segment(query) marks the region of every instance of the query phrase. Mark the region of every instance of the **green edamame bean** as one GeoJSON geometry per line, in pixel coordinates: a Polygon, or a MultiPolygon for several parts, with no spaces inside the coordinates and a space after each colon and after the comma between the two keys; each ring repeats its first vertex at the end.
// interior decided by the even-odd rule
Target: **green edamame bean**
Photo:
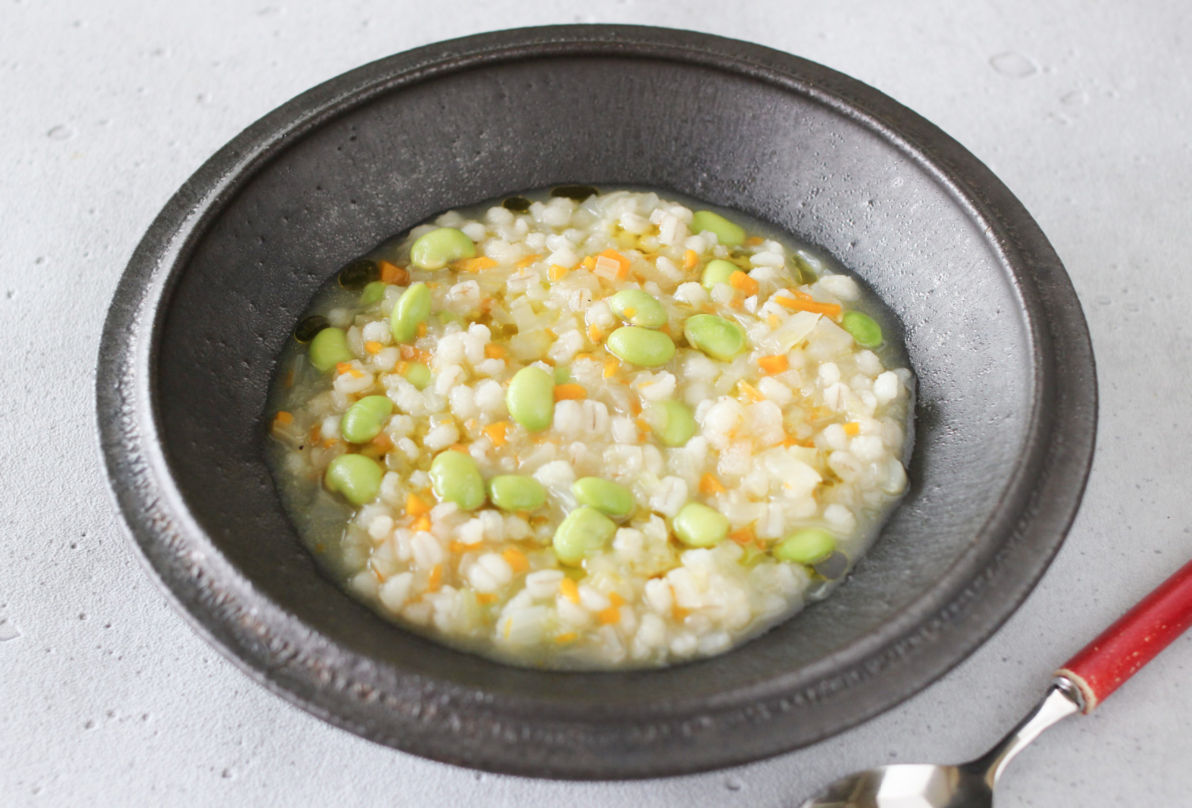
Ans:
{"type": "Polygon", "coordinates": [[[552,424],[554,407],[554,380],[551,374],[536,366],[527,366],[518,371],[511,380],[506,393],[506,406],[512,418],[530,432],[541,432],[552,424]]]}
{"type": "Polygon", "coordinates": [[[613,355],[626,362],[645,367],[653,367],[663,365],[674,356],[675,346],[670,337],[664,333],[639,326],[623,326],[613,331],[607,338],[605,346],[613,355]]]}
{"type": "Polygon", "coordinates": [[[441,227],[417,238],[411,247],[411,263],[416,267],[427,270],[439,269],[454,261],[474,257],[476,253],[475,245],[469,237],[460,230],[448,227],[441,227]]]}
{"type": "Polygon", "coordinates": [[[338,456],[329,463],[324,476],[324,483],[328,490],[338,493],[353,504],[359,506],[369,503],[377,497],[385,471],[377,461],[363,455],[351,453],[338,456]]]}
{"type": "Polygon", "coordinates": [[[627,516],[635,510],[637,503],[631,490],[620,484],[598,477],[585,477],[576,480],[570,488],[580,504],[592,507],[611,517],[620,518],[627,516]]]}
{"type": "Polygon", "coordinates": [[[563,563],[573,565],[578,564],[585,556],[602,548],[615,534],[617,527],[614,522],[594,508],[584,505],[573,511],[559,524],[552,541],[553,547],[557,557],[563,563]]]}
{"type": "Polygon", "coordinates": [[[409,286],[398,299],[391,313],[390,320],[390,330],[396,342],[401,343],[411,343],[417,336],[419,326],[429,318],[431,307],[431,295],[429,287],[423,282],[418,282],[409,286]]]}
{"type": "Polygon", "coordinates": [[[328,371],[340,362],[348,362],[355,358],[348,346],[345,331],[334,327],[328,327],[318,332],[310,342],[308,350],[308,356],[311,363],[317,370],[328,371]]]}
{"type": "Polygon", "coordinates": [[[857,343],[863,347],[871,348],[880,346],[883,341],[883,335],[880,327],[870,316],[858,311],[849,311],[844,313],[841,322],[842,327],[851,335],[857,343]]]}
{"type": "Polygon", "coordinates": [[[499,475],[489,480],[489,497],[492,503],[502,510],[514,512],[529,511],[539,508],[546,502],[546,489],[532,477],[524,475],[499,475]]]}
{"type": "Polygon", "coordinates": [[[456,503],[463,510],[472,510],[482,505],[485,500],[485,486],[478,465],[471,455],[452,449],[440,453],[433,459],[429,471],[432,489],[440,501],[456,503]]]}
{"type": "Polygon", "coordinates": [[[360,299],[361,306],[369,306],[381,301],[384,296],[385,289],[387,285],[382,281],[374,281],[369,283],[363,288],[360,299]]]}
{"type": "Polygon", "coordinates": [[[692,547],[710,547],[719,543],[727,536],[729,529],[729,522],[727,518],[712,508],[697,502],[687,502],[672,519],[672,528],[678,538],[685,544],[692,547]]]}
{"type": "Polygon", "coordinates": [[[744,349],[746,341],[745,331],[736,323],[716,315],[704,314],[690,316],[684,323],[684,334],[689,344],[713,358],[723,361],[729,361],[744,349]]]}
{"type": "Polygon", "coordinates": [[[819,528],[803,528],[788,536],[773,547],[772,554],[778,560],[809,565],[818,563],[832,555],[836,546],[835,537],[827,531],[819,528]]]}
{"type": "Polygon", "coordinates": [[[651,403],[645,413],[645,418],[655,435],[662,444],[669,447],[677,447],[685,445],[694,434],[697,427],[692,411],[681,401],[670,399],[651,403]]]}
{"type": "Polygon", "coordinates": [[[691,224],[691,229],[693,233],[710,232],[716,236],[720,244],[730,247],[742,244],[746,237],[745,230],[735,223],[711,211],[702,210],[695,212],[691,224]]]}
{"type": "Polygon", "coordinates": [[[407,366],[403,375],[416,389],[421,390],[425,389],[429,384],[431,380],[431,372],[428,366],[421,362],[412,362],[407,366]]]}
{"type": "Polygon", "coordinates": [[[714,259],[707,264],[701,277],[701,283],[705,289],[711,291],[715,285],[722,283],[726,284],[730,283],[730,279],[734,272],[741,271],[738,266],[724,259],[714,259]]]}
{"type": "Polygon", "coordinates": [[[371,395],[360,399],[347,409],[340,420],[340,432],[344,439],[353,443],[366,443],[379,435],[394,408],[393,402],[385,395],[371,395]]]}
{"type": "Polygon", "coordinates": [[[625,289],[611,296],[607,302],[614,314],[634,325],[650,328],[659,328],[667,322],[666,311],[660,302],[651,295],[640,289],[625,289]]]}

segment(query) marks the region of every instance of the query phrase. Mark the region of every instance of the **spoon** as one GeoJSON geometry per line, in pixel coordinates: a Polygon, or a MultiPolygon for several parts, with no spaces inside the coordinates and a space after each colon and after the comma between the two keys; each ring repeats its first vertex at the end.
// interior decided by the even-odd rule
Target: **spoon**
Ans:
{"type": "Polygon", "coordinates": [[[1065,717],[1080,712],[1088,714],[1123,683],[1192,625],[1192,565],[1190,561],[1060,668],[1044,698],[1029,715],[982,757],[962,765],[896,764],[861,771],[839,779],[802,804],[801,808],[990,808],[993,798],[993,786],[1009,762],[1043,731],[1065,717]]]}

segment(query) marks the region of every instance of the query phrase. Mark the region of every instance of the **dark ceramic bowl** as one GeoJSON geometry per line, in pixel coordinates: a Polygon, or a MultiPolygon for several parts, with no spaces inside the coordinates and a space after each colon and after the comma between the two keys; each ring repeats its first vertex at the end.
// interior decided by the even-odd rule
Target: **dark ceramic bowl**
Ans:
{"type": "Polygon", "coordinates": [[[130,261],[106,323],[98,375],[99,426],[113,491],[150,569],[196,628],[256,680],[326,721],[378,742],[438,760],[517,774],[579,778],[626,778],[694,771],[755,759],[815,742],[892,706],[946,672],[985,639],[1025,597],[1058,548],[1076,509],[1090,465],[1095,423],[1094,365],[1082,311],[1057,256],[1024,208],[980,162],[931,124],[871,88],[821,66],[761,47],[689,32],[617,26],[570,26],[494,33],[430,46],[366,65],[303,94],[250,127],[199,169],[159,215],[130,261]],[[911,491],[870,553],[832,597],[752,642],[717,658],[658,671],[590,674],[520,670],[441,647],[384,621],[322,577],[282,510],[263,457],[266,395],[276,358],[312,294],[344,261],[443,209],[559,182],[654,186],[741,209],[821,246],[870,284],[901,319],[919,390],[911,491]]]}

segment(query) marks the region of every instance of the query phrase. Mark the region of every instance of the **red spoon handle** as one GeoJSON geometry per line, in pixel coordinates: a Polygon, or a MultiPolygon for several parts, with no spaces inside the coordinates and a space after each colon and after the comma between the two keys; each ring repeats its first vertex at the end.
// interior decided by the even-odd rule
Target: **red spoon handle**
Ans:
{"type": "Polygon", "coordinates": [[[1088,713],[1192,625],[1192,561],[1190,561],[1068,661],[1057,673],[1070,679],[1080,690],[1084,698],[1084,713],[1088,713]]]}

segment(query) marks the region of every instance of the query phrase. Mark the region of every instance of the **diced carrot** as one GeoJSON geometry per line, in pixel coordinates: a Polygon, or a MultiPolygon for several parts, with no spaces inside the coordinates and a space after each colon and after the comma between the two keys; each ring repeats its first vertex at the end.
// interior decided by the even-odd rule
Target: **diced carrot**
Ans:
{"type": "Polygon", "coordinates": [[[484,351],[486,358],[491,358],[502,359],[506,357],[507,353],[505,347],[502,345],[494,343],[489,343],[485,345],[484,351]]]}
{"type": "Polygon", "coordinates": [[[503,446],[507,441],[507,435],[510,424],[506,420],[489,424],[483,430],[495,447],[503,446]]]}
{"type": "Polygon", "coordinates": [[[593,342],[599,343],[603,337],[603,333],[599,327],[593,323],[588,326],[587,332],[589,339],[593,342]]]}
{"type": "Polygon", "coordinates": [[[687,249],[684,254],[683,263],[684,269],[689,271],[695,268],[698,262],[698,255],[693,249],[687,249]]]}
{"type": "Polygon", "coordinates": [[[541,254],[533,254],[520,259],[514,266],[519,269],[529,266],[541,258],[541,254]]]}
{"type": "Polygon", "coordinates": [[[856,436],[860,434],[860,424],[854,421],[843,423],[843,428],[847,436],[856,436]]]}
{"type": "Polygon", "coordinates": [[[758,364],[762,371],[770,375],[781,373],[789,369],[789,361],[785,354],[762,356],[758,360],[758,364]]]}
{"type": "Polygon", "coordinates": [[[639,415],[642,411],[642,405],[637,397],[632,397],[629,402],[629,406],[631,413],[635,416],[639,415]]]}
{"type": "Polygon", "coordinates": [[[341,362],[336,364],[336,372],[338,375],[349,374],[356,378],[360,378],[364,375],[348,362],[341,362]]]}
{"type": "Polygon", "coordinates": [[[460,265],[463,271],[474,273],[497,266],[497,262],[492,258],[485,256],[480,256],[473,258],[463,260],[460,265]]]}
{"type": "Polygon", "coordinates": [[[321,427],[321,423],[317,422],[310,427],[309,436],[310,443],[317,443],[321,440],[322,434],[321,427]]]}
{"type": "Polygon", "coordinates": [[[494,603],[498,600],[498,596],[494,593],[478,593],[476,596],[477,602],[483,605],[488,605],[494,603]]]}
{"type": "Polygon", "coordinates": [[[738,382],[738,388],[741,393],[754,402],[764,401],[765,397],[759,390],[743,380],[738,382]]]}
{"type": "Polygon", "coordinates": [[[570,270],[566,267],[556,264],[552,264],[549,269],[549,277],[552,282],[557,282],[567,275],[570,270]]]}
{"type": "Polygon", "coordinates": [[[370,444],[378,449],[383,453],[392,449],[394,445],[391,439],[387,433],[381,432],[371,440],[370,444]]]}
{"type": "Polygon", "coordinates": [[[526,572],[529,568],[529,561],[523,552],[516,548],[510,547],[502,552],[502,557],[509,565],[515,573],[526,572]]]}
{"type": "Polygon", "coordinates": [[[330,448],[336,445],[338,441],[334,438],[327,438],[322,441],[321,446],[324,448],[330,448]]]}
{"type": "Polygon", "coordinates": [[[409,273],[403,268],[397,266],[389,261],[381,260],[379,266],[381,273],[381,280],[386,283],[391,284],[404,285],[408,283],[409,279],[409,273]]]}
{"type": "Polygon", "coordinates": [[[461,452],[466,454],[470,454],[469,450],[467,445],[461,443],[457,443],[452,445],[448,447],[448,450],[461,452]]]}
{"type": "Polygon", "coordinates": [[[618,607],[622,605],[627,601],[617,592],[611,592],[608,596],[609,600],[613,607],[618,607]]]}
{"type": "Polygon", "coordinates": [[[442,584],[443,574],[443,569],[441,564],[435,564],[429,573],[426,592],[435,592],[439,590],[442,584]]]}
{"type": "Polygon", "coordinates": [[[838,304],[815,301],[811,296],[801,292],[795,291],[792,298],[782,294],[774,298],[779,304],[789,309],[826,315],[834,318],[839,317],[843,308],[838,304]]]}
{"type": "Polygon", "coordinates": [[[567,383],[554,386],[554,401],[571,400],[581,400],[587,398],[587,391],[583,386],[577,383],[567,383]]]}
{"type": "Polygon", "coordinates": [[[735,542],[742,545],[747,545],[755,541],[755,535],[751,526],[746,526],[730,533],[729,538],[735,542]]]}
{"type": "Polygon", "coordinates": [[[420,516],[412,523],[411,528],[414,532],[429,532],[431,527],[431,522],[429,514],[424,514],[420,516]]]}
{"type": "Polygon", "coordinates": [[[559,634],[554,637],[554,642],[561,644],[566,644],[575,641],[578,637],[577,632],[567,632],[559,634]]]}
{"type": "Polygon", "coordinates": [[[614,606],[609,607],[600,611],[597,616],[599,623],[603,625],[611,625],[619,623],[621,618],[620,609],[614,606]]]}
{"type": "Polygon", "coordinates": [[[405,507],[406,514],[412,517],[417,517],[429,513],[431,509],[431,505],[416,494],[411,491],[407,496],[405,507]]]}
{"type": "Polygon", "coordinates": [[[611,378],[617,371],[619,367],[619,363],[615,360],[611,359],[604,362],[603,367],[603,378],[611,378]]]}
{"type": "Polygon", "coordinates": [[[730,275],[729,282],[731,287],[738,290],[748,296],[756,295],[760,288],[758,282],[743,271],[737,270],[730,275]]]}
{"type": "Polygon", "coordinates": [[[577,583],[574,580],[564,577],[560,583],[559,588],[561,595],[573,603],[579,604],[580,600],[577,583]]]}
{"type": "Polygon", "coordinates": [[[383,345],[379,342],[375,341],[365,341],[364,346],[367,353],[375,355],[383,349],[383,345]]]}
{"type": "Polygon", "coordinates": [[[758,236],[750,236],[744,241],[745,245],[750,246],[755,246],[759,245],[763,243],[764,239],[758,236]]]}
{"type": "Polygon", "coordinates": [[[597,257],[590,255],[585,257],[581,263],[581,264],[585,269],[592,270],[595,266],[597,257]]]}
{"type": "Polygon", "coordinates": [[[630,262],[628,258],[619,252],[611,248],[605,250],[598,255],[595,264],[597,268],[602,266],[602,261],[605,262],[603,266],[609,266],[608,262],[613,262],[610,268],[618,279],[624,279],[628,277],[630,266],[630,262]]]}
{"type": "Polygon", "coordinates": [[[277,427],[290,425],[293,421],[293,417],[292,413],[283,410],[276,413],[274,420],[274,426],[277,427]]]}
{"type": "Polygon", "coordinates": [[[710,472],[706,472],[702,476],[699,483],[699,490],[702,494],[710,496],[711,495],[725,493],[727,490],[717,477],[710,472]]]}

